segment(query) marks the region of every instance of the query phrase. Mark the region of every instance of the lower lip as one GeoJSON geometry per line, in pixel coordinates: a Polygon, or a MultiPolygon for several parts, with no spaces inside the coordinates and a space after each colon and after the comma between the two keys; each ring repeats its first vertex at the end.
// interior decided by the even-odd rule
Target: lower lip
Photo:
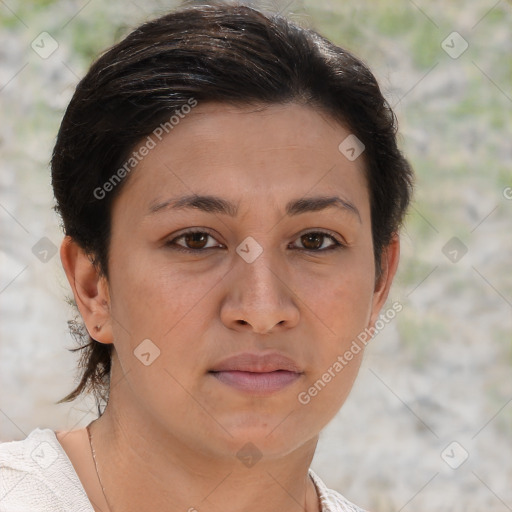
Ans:
{"type": "Polygon", "coordinates": [[[213,376],[226,385],[233,387],[241,391],[252,393],[261,394],[276,392],[288,386],[300,378],[301,374],[284,370],[279,370],[271,372],[263,373],[240,371],[228,371],[210,372],[213,376]]]}

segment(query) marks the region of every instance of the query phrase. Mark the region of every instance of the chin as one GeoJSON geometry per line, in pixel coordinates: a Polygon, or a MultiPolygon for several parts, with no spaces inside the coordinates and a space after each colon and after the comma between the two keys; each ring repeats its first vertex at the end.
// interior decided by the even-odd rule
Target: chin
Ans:
{"type": "MultiPolygon", "coordinates": [[[[309,440],[316,438],[321,428],[316,425],[305,425],[305,421],[300,421],[296,418],[292,418],[288,411],[264,417],[256,412],[237,416],[229,421],[221,421],[222,424],[227,431],[222,430],[222,440],[226,442],[227,450],[238,457],[239,452],[245,453],[247,450],[251,456],[251,451],[255,451],[255,457],[258,453],[270,458],[284,456],[293,451],[309,440]]],[[[216,445],[222,444],[220,438],[216,445]]]]}

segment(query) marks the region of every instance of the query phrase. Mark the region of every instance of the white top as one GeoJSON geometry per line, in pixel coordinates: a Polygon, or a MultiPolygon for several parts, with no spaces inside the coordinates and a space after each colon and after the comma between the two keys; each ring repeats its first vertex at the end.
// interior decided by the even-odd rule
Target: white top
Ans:
{"type": "MultiPolygon", "coordinates": [[[[24,440],[0,443],[0,512],[95,512],[70,460],[58,440],[53,430],[36,428],[24,440]]],[[[336,491],[327,488],[320,478],[310,469],[309,471],[317,490],[322,506],[322,512],[366,512],[347,500],[336,491]]]]}

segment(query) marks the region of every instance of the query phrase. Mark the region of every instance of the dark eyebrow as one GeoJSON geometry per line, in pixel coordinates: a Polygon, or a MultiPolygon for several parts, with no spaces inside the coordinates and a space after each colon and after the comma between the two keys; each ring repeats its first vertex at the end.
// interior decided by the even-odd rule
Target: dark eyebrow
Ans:
{"type": "MultiPolygon", "coordinates": [[[[171,209],[180,209],[195,208],[208,213],[216,213],[228,215],[232,217],[236,216],[238,212],[238,205],[216,196],[208,195],[198,195],[195,194],[191,195],[169,199],[165,201],[151,204],[149,210],[149,216],[163,210],[171,209]]],[[[286,215],[293,216],[305,213],[323,210],[331,207],[335,207],[355,215],[361,224],[361,217],[359,212],[355,205],[349,201],[336,196],[319,196],[315,197],[306,197],[292,200],[286,204],[286,215]]]]}

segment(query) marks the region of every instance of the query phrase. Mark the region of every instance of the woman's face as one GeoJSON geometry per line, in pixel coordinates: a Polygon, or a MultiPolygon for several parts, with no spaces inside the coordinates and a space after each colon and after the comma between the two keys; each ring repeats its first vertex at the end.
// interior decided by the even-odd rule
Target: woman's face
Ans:
{"type": "MultiPolygon", "coordinates": [[[[272,106],[260,111],[211,103],[199,105],[164,137],[142,158],[113,204],[108,286],[113,340],[117,354],[113,362],[118,379],[112,383],[111,400],[128,405],[126,415],[138,416],[187,445],[208,453],[233,455],[249,441],[267,455],[282,455],[316,438],[320,430],[332,419],[347,397],[357,373],[364,350],[352,350],[352,359],[344,357],[358,335],[374,322],[386,296],[394,268],[376,289],[368,191],[361,157],[351,161],[337,148],[351,132],[313,109],[293,104],[272,106]],[[262,355],[281,355],[293,360],[295,368],[275,359],[257,359],[262,355]],[[340,198],[325,205],[315,198],[340,198]],[[240,361],[222,364],[227,358],[240,355],[240,361]]],[[[395,242],[389,251],[399,252],[395,242]]]]}

